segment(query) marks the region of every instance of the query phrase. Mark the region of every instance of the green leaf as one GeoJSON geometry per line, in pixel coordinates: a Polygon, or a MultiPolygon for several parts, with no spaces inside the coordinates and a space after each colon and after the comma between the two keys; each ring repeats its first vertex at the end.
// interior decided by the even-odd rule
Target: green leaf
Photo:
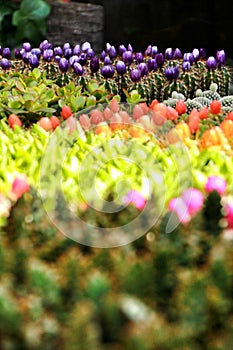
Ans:
{"type": "Polygon", "coordinates": [[[34,68],[32,71],[32,76],[37,80],[39,80],[40,76],[41,78],[41,73],[39,69],[40,68],[34,68]]]}
{"type": "Polygon", "coordinates": [[[94,106],[96,105],[96,100],[95,96],[89,96],[87,99],[86,103],[87,107],[94,106]]]}
{"type": "Polygon", "coordinates": [[[8,103],[8,107],[12,109],[19,109],[21,106],[21,102],[16,100],[12,100],[14,101],[9,101],[8,103]]]}
{"type": "Polygon", "coordinates": [[[42,0],[32,0],[34,1],[28,0],[23,0],[21,4],[20,9],[16,11],[13,15],[13,25],[17,26],[21,23],[30,20],[34,21],[43,19],[48,15],[50,11],[50,7],[47,3],[42,0]]]}

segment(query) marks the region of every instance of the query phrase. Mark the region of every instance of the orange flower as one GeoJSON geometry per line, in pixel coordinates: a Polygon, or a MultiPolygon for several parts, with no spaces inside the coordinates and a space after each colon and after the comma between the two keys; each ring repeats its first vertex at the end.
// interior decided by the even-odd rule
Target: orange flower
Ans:
{"type": "Polygon", "coordinates": [[[208,117],[208,108],[209,107],[205,106],[199,111],[199,116],[201,120],[207,119],[208,117]]]}
{"type": "Polygon", "coordinates": [[[226,137],[227,138],[232,138],[233,136],[233,121],[231,120],[229,120],[225,119],[220,125],[221,129],[222,129],[224,134],[226,137]]]}
{"type": "Polygon", "coordinates": [[[195,133],[199,128],[200,119],[198,110],[194,108],[191,112],[189,116],[188,123],[189,128],[191,133],[195,133]]]}
{"type": "Polygon", "coordinates": [[[175,108],[179,115],[181,115],[185,113],[187,108],[185,103],[184,100],[178,100],[176,104],[176,107],[175,108]]]}
{"type": "Polygon", "coordinates": [[[228,144],[227,140],[221,128],[217,126],[211,129],[207,130],[204,132],[200,141],[201,146],[204,148],[208,148],[212,146],[223,146],[227,144],[228,144]]]}
{"type": "Polygon", "coordinates": [[[214,100],[213,100],[210,105],[210,110],[212,114],[219,114],[221,110],[221,105],[220,101],[214,100]]]}

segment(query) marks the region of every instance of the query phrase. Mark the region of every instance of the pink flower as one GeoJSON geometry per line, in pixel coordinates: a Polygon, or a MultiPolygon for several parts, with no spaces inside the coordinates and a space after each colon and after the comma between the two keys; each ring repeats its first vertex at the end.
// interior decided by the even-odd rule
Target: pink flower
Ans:
{"type": "Polygon", "coordinates": [[[206,184],[205,187],[206,192],[210,193],[211,192],[214,190],[215,190],[221,195],[225,192],[226,188],[226,183],[225,179],[222,178],[218,176],[209,176],[206,184]]]}
{"type": "Polygon", "coordinates": [[[172,198],[169,203],[168,205],[168,209],[171,211],[174,211],[177,215],[180,222],[184,224],[189,222],[191,218],[189,213],[188,208],[185,202],[182,198],[178,197],[176,198],[172,198]]]}
{"type": "Polygon", "coordinates": [[[15,195],[15,196],[17,199],[21,197],[25,192],[29,191],[30,187],[27,181],[27,180],[26,176],[22,175],[18,177],[13,181],[11,192],[15,195]]]}
{"type": "Polygon", "coordinates": [[[233,204],[227,204],[225,210],[226,208],[226,218],[228,226],[228,228],[233,228],[233,204]]]}
{"type": "Polygon", "coordinates": [[[189,214],[192,215],[196,214],[202,207],[204,200],[203,194],[198,190],[194,188],[188,188],[188,189],[184,191],[181,198],[183,199],[187,207],[189,214]]]}
{"type": "Polygon", "coordinates": [[[140,210],[141,210],[145,207],[146,201],[146,200],[139,192],[135,190],[131,190],[123,199],[123,200],[127,205],[131,203],[132,203],[140,210]]]}

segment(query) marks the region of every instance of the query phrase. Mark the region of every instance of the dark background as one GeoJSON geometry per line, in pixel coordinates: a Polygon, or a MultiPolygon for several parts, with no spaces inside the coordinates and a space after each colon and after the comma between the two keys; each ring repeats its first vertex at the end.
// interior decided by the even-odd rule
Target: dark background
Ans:
{"type": "Polygon", "coordinates": [[[187,51],[196,48],[205,47],[209,55],[215,54],[216,50],[225,49],[227,56],[233,58],[233,1],[207,0],[197,0],[195,1],[183,0],[88,0],[78,1],[81,2],[89,2],[104,5],[105,19],[104,41],[109,42],[114,45],[132,43],[134,50],[143,50],[147,44],[151,43],[158,46],[159,50],[163,50],[167,47],[179,47],[182,51],[187,51]]]}

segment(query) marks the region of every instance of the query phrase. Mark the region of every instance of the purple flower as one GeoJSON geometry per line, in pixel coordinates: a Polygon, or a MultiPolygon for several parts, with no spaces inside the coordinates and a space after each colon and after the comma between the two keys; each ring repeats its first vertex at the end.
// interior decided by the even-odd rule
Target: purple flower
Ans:
{"type": "Polygon", "coordinates": [[[59,62],[61,58],[59,55],[57,55],[54,57],[54,61],[58,63],[59,63],[59,62]]]}
{"type": "Polygon", "coordinates": [[[74,55],[70,57],[69,60],[69,65],[72,66],[74,66],[72,65],[76,62],[79,62],[79,56],[75,55],[74,55]]]}
{"type": "Polygon", "coordinates": [[[95,54],[94,50],[90,48],[89,50],[88,48],[86,55],[88,59],[89,59],[95,56],[95,54]]]}
{"type": "Polygon", "coordinates": [[[127,64],[131,64],[133,60],[133,58],[132,51],[128,50],[126,51],[122,54],[122,57],[123,61],[127,64]]]}
{"type": "Polygon", "coordinates": [[[177,47],[174,51],[173,55],[173,59],[181,59],[182,57],[182,53],[180,49],[178,48],[177,47]]]}
{"type": "Polygon", "coordinates": [[[102,76],[106,79],[108,78],[112,78],[114,74],[114,67],[111,65],[105,65],[101,68],[101,72],[100,70],[102,76]]]}
{"type": "Polygon", "coordinates": [[[165,68],[164,73],[165,77],[170,81],[175,80],[179,77],[180,72],[178,66],[172,67],[174,66],[169,66],[165,68]]]}
{"type": "Polygon", "coordinates": [[[106,43],[106,45],[105,49],[108,54],[110,52],[108,51],[112,48],[111,47],[110,43],[106,43]]]}
{"type": "Polygon", "coordinates": [[[183,58],[184,61],[186,61],[190,62],[191,66],[192,65],[194,61],[194,57],[193,53],[187,52],[189,53],[184,53],[183,58]]]}
{"type": "Polygon", "coordinates": [[[77,62],[76,61],[73,65],[74,72],[78,75],[80,75],[80,76],[84,74],[84,70],[81,64],[77,62]]]}
{"type": "Polygon", "coordinates": [[[199,52],[200,54],[200,58],[206,58],[206,52],[205,48],[200,48],[199,52]]]}
{"type": "Polygon", "coordinates": [[[153,71],[157,69],[158,65],[157,64],[156,59],[152,59],[154,58],[150,59],[149,58],[147,65],[148,65],[148,69],[149,71],[153,71]]]}
{"type": "Polygon", "coordinates": [[[222,178],[218,176],[209,176],[206,184],[205,187],[206,192],[210,193],[211,192],[215,190],[216,191],[221,195],[225,192],[226,188],[226,183],[225,179],[222,178]]]}
{"type": "Polygon", "coordinates": [[[142,194],[135,190],[132,190],[123,198],[123,202],[127,205],[131,204],[132,202],[139,210],[143,210],[146,204],[146,200],[143,196],[142,194]]]}
{"type": "Polygon", "coordinates": [[[173,58],[173,49],[171,48],[167,48],[165,51],[165,58],[169,60],[173,58]]]}
{"type": "Polygon", "coordinates": [[[51,49],[46,49],[44,50],[42,56],[43,54],[43,59],[48,62],[50,62],[52,59],[54,55],[53,50],[51,49]]]}
{"type": "Polygon", "coordinates": [[[79,63],[83,66],[86,64],[87,58],[85,53],[81,53],[81,55],[79,57],[79,63]]]}
{"type": "Polygon", "coordinates": [[[126,47],[124,45],[120,45],[118,51],[121,56],[122,56],[123,52],[127,51],[126,50],[126,47]]]}
{"type": "Polygon", "coordinates": [[[92,73],[94,73],[98,72],[100,66],[98,57],[92,57],[90,61],[90,69],[92,73]]]}
{"type": "Polygon", "coordinates": [[[153,58],[157,53],[158,55],[158,47],[156,46],[152,46],[151,50],[151,54],[153,58]]]}
{"type": "Polygon", "coordinates": [[[164,55],[161,53],[160,53],[155,56],[155,57],[158,67],[162,67],[164,63],[164,55]]]}
{"type": "Polygon", "coordinates": [[[130,73],[130,77],[133,82],[139,82],[141,78],[141,70],[137,68],[135,68],[131,70],[130,73]]]}
{"type": "Polygon", "coordinates": [[[76,46],[75,44],[75,47],[73,49],[73,54],[75,55],[79,55],[81,51],[80,46],[78,43],[76,46]]]}
{"type": "Polygon", "coordinates": [[[141,72],[141,76],[144,76],[148,74],[148,67],[146,63],[145,62],[141,62],[138,66],[138,68],[141,72]]]}
{"type": "Polygon", "coordinates": [[[39,59],[41,55],[41,50],[38,48],[33,48],[31,51],[32,54],[35,54],[39,59]]]}
{"type": "Polygon", "coordinates": [[[88,42],[84,42],[81,47],[81,48],[83,52],[87,52],[89,48],[90,50],[91,48],[91,44],[88,42]]]}
{"type": "Polygon", "coordinates": [[[116,48],[113,46],[112,45],[109,51],[109,57],[112,59],[116,58],[117,54],[116,48]]]}
{"type": "Polygon", "coordinates": [[[112,62],[109,56],[106,56],[104,59],[104,65],[108,65],[112,63],[112,62]]]}
{"type": "Polygon", "coordinates": [[[54,50],[54,55],[57,55],[62,56],[63,54],[63,49],[59,46],[55,47],[54,46],[53,52],[54,50]]]}
{"type": "Polygon", "coordinates": [[[22,55],[23,62],[27,64],[29,63],[29,60],[31,56],[31,53],[29,52],[24,52],[22,55]]]}
{"type": "Polygon", "coordinates": [[[221,66],[225,64],[226,60],[226,55],[224,50],[220,50],[218,51],[217,52],[216,57],[218,65],[221,66]]]}
{"type": "Polygon", "coordinates": [[[62,57],[59,62],[59,68],[63,73],[67,72],[68,68],[69,68],[69,64],[68,60],[64,57],[62,57]]]}
{"type": "Polygon", "coordinates": [[[70,43],[69,44],[68,42],[64,44],[63,47],[64,52],[66,49],[70,49],[71,48],[70,43]]]}
{"type": "Polygon", "coordinates": [[[21,50],[20,48],[15,48],[14,51],[14,55],[15,59],[22,59],[21,50]]]}
{"type": "Polygon", "coordinates": [[[104,61],[104,60],[106,56],[106,54],[105,50],[103,50],[100,55],[100,60],[103,61],[104,61]]]}
{"type": "Polygon", "coordinates": [[[25,50],[26,51],[28,52],[31,51],[31,44],[29,42],[25,42],[25,44],[24,42],[22,46],[25,50]]]}
{"type": "Polygon", "coordinates": [[[124,62],[119,60],[118,62],[117,60],[116,67],[117,73],[122,75],[126,73],[126,66],[124,62]]]}
{"type": "Polygon", "coordinates": [[[215,70],[217,67],[217,63],[216,59],[212,56],[211,56],[207,59],[206,64],[206,68],[209,70],[215,70]]]}
{"type": "Polygon", "coordinates": [[[35,54],[30,53],[29,60],[29,65],[30,63],[31,68],[35,68],[39,66],[39,60],[37,55],[35,54]]]}
{"type": "Polygon", "coordinates": [[[47,41],[49,40],[44,40],[39,46],[40,50],[43,51],[48,49],[52,49],[53,47],[53,45],[52,44],[47,41]]]}
{"type": "Polygon", "coordinates": [[[192,52],[194,59],[194,61],[198,61],[200,57],[200,53],[199,49],[195,48],[194,48],[192,52]]]}
{"type": "Polygon", "coordinates": [[[144,58],[142,53],[140,52],[136,52],[135,55],[135,59],[137,63],[139,63],[143,62],[144,58]]]}
{"type": "Polygon", "coordinates": [[[148,45],[147,49],[146,49],[144,54],[146,55],[144,56],[151,56],[152,52],[152,45],[148,45]]]}
{"type": "Polygon", "coordinates": [[[3,70],[8,70],[10,67],[10,61],[6,58],[2,58],[1,62],[0,63],[3,70]]]}
{"type": "Polygon", "coordinates": [[[182,198],[178,197],[176,198],[172,198],[169,202],[168,207],[169,211],[171,211],[175,212],[179,220],[179,222],[184,224],[188,223],[191,219],[187,206],[185,202],[182,198]]]}
{"type": "Polygon", "coordinates": [[[72,56],[73,52],[71,48],[67,48],[65,49],[64,50],[64,57],[68,59],[72,56]]]}
{"type": "Polygon", "coordinates": [[[186,190],[185,190],[182,195],[181,197],[184,201],[188,209],[190,215],[194,215],[195,214],[202,208],[204,200],[204,197],[202,193],[198,190],[194,188],[190,188],[186,190]]]}
{"type": "Polygon", "coordinates": [[[127,49],[129,51],[133,52],[133,48],[131,44],[129,42],[127,49]]]}
{"type": "Polygon", "coordinates": [[[7,47],[3,49],[2,52],[2,57],[4,58],[11,59],[11,53],[10,48],[7,47]]]}
{"type": "Polygon", "coordinates": [[[189,61],[183,61],[182,64],[182,70],[185,72],[190,70],[191,69],[191,65],[189,61]]]}

